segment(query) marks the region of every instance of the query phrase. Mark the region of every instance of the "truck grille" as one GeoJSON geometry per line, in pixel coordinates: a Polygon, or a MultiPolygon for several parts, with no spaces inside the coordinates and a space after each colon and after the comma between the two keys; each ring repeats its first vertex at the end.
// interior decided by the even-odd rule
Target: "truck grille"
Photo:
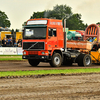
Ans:
{"type": "Polygon", "coordinates": [[[44,42],[23,42],[23,50],[44,50],[45,48],[44,42]]]}
{"type": "Polygon", "coordinates": [[[28,51],[28,54],[31,55],[38,55],[38,51],[28,51]]]}

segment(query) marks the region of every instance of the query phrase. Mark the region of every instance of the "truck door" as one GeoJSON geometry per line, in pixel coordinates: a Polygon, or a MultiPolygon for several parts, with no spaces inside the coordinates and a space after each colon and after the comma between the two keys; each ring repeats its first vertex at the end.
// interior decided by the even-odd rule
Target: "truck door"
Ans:
{"type": "Polygon", "coordinates": [[[57,31],[58,30],[54,29],[49,28],[48,31],[48,49],[51,50],[53,49],[51,48],[56,48],[57,46],[57,31]]]}

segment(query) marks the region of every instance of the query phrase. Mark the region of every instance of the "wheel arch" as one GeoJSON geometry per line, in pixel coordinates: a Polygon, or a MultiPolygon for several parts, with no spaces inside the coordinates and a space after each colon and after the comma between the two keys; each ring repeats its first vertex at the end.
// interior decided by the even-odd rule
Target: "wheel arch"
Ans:
{"type": "Polygon", "coordinates": [[[62,50],[54,50],[52,54],[52,55],[56,53],[59,53],[61,56],[62,58],[63,55],[61,51],[62,50]]]}

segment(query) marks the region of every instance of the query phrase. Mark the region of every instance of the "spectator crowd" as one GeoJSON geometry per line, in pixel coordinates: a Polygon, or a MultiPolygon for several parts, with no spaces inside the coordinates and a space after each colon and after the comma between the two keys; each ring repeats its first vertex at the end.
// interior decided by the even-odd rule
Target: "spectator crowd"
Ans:
{"type": "Polygon", "coordinates": [[[0,37],[0,47],[22,47],[22,40],[20,39],[19,38],[17,42],[16,39],[12,39],[12,37],[8,38],[4,38],[2,41],[0,37]]]}

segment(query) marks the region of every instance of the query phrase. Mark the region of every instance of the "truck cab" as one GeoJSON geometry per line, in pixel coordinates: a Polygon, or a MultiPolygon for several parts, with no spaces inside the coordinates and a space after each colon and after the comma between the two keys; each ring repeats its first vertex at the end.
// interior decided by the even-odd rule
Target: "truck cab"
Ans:
{"type": "Polygon", "coordinates": [[[64,46],[64,38],[62,22],[61,20],[53,19],[39,18],[41,19],[32,19],[28,20],[26,26],[24,26],[23,37],[23,54],[22,58],[24,59],[28,59],[29,63],[33,66],[34,66],[38,65],[40,61],[45,62],[43,61],[47,62],[51,60],[52,56],[55,53],[53,52],[57,52],[61,54],[62,56],[61,50],[63,50],[64,46]]]}

